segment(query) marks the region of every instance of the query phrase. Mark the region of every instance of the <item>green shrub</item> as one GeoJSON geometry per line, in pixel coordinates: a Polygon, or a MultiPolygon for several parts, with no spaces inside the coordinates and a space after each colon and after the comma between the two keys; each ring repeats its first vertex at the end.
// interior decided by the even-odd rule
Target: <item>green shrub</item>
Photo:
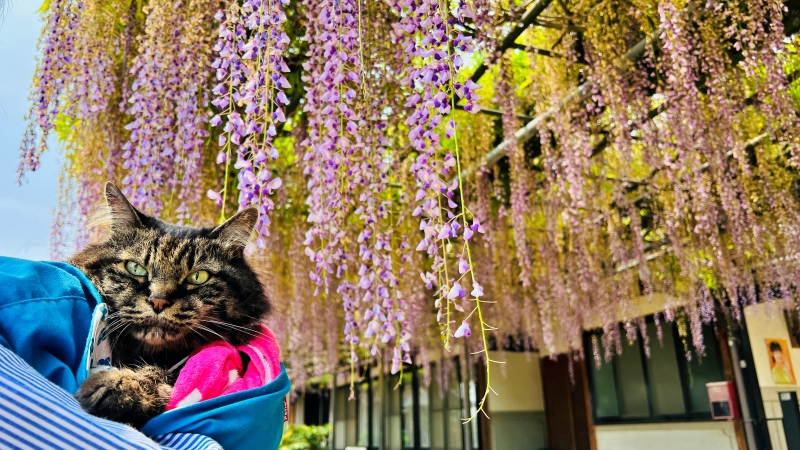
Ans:
{"type": "Polygon", "coordinates": [[[295,425],[288,428],[284,433],[279,450],[324,450],[328,448],[327,442],[330,431],[330,425],[319,426],[301,425],[295,425]]]}

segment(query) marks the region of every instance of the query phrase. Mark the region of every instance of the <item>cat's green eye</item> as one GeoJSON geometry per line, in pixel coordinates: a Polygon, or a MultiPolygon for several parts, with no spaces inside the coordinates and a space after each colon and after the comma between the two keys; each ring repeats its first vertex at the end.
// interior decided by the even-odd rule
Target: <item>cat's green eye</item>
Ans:
{"type": "Polygon", "coordinates": [[[203,283],[207,282],[210,276],[208,272],[204,270],[200,270],[190,274],[187,278],[187,282],[191,284],[198,285],[205,284],[203,283]]]}
{"type": "Polygon", "coordinates": [[[144,276],[147,274],[147,270],[139,264],[133,261],[128,261],[125,266],[128,272],[136,276],[144,276]]]}

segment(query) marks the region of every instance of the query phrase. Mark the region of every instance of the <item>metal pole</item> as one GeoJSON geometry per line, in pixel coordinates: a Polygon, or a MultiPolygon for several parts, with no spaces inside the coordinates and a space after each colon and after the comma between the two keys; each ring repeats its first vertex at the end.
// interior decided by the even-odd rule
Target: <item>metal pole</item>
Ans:
{"type": "Polygon", "coordinates": [[[737,340],[736,338],[729,338],[728,343],[733,364],[734,380],[736,385],[739,398],[739,403],[742,415],[742,420],[744,425],[744,429],[748,450],[758,450],[756,445],[755,436],[755,431],[753,425],[753,420],[750,413],[750,408],[745,389],[741,367],[742,360],[739,359],[737,340]]]}

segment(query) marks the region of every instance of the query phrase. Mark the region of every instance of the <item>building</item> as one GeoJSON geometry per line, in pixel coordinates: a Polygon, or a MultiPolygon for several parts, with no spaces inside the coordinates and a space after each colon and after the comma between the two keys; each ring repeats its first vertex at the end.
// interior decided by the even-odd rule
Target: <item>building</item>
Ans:
{"type": "MultiPolygon", "coordinates": [[[[785,314],[778,304],[759,304],[746,307],[741,325],[735,322],[703,325],[705,356],[688,359],[685,354],[690,345],[677,323],[662,324],[662,337],[658,338],[652,314],[645,316],[647,346],[642,338],[625,346],[621,354],[597,367],[592,358],[570,364],[566,354],[551,356],[508,348],[491,356],[505,362],[503,369],[494,369],[492,386],[498,395],[489,397],[488,418],[482,416],[464,425],[461,420],[475,412],[476,393],[482,392],[484,371],[467,362],[469,354],[453,355],[453,361],[433,363],[427,376],[422,368],[407,368],[402,375],[390,375],[373,366],[362,369],[355,386],[355,401],[349,401],[349,372],[336,375],[329,391],[302,395],[295,401],[294,423],[322,423],[324,413],[332,427],[331,449],[363,448],[373,450],[601,450],[646,449],[719,450],[788,449],[778,393],[800,391],[799,385],[776,384],[771,371],[771,351],[767,340],[783,340],[788,347],[791,361],[800,362],[800,322],[797,315],[785,314]],[[714,421],[706,383],[728,381],[737,392],[737,418],[714,421]]],[[[596,330],[586,330],[584,340],[590,354],[596,330]]],[[[659,302],[650,303],[651,312],[658,310],[659,302]]]]}

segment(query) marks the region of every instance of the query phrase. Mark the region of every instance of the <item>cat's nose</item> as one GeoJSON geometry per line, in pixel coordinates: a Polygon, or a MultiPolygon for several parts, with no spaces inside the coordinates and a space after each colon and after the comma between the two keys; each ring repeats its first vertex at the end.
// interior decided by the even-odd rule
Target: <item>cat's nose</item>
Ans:
{"type": "Polygon", "coordinates": [[[149,301],[152,305],[156,313],[160,313],[162,310],[171,305],[171,302],[166,299],[155,297],[149,297],[149,301]]]}

